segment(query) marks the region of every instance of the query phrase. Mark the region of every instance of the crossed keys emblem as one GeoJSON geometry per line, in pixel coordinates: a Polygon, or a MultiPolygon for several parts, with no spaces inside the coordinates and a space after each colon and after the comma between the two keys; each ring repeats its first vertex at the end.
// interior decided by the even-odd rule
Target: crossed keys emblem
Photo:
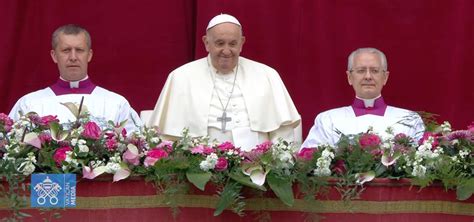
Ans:
{"type": "Polygon", "coordinates": [[[58,202],[58,197],[57,199],[58,192],[62,189],[60,185],[50,180],[49,177],[45,177],[47,178],[42,182],[35,185],[34,189],[37,193],[38,197],[37,202],[40,206],[41,205],[45,204],[47,198],[49,197],[49,203],[55,206],[58,202]]]}

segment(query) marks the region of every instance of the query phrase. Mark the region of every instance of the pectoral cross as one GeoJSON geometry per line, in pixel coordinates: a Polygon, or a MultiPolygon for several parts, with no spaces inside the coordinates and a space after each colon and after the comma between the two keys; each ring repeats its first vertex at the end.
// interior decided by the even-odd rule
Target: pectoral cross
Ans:
{"type": "Polygon", "coordinates": [[[217,121],[221,121],[221,131],[224,132],[225,132],[226,128],[225,130],[226,126],[226,122],[230,122],[232,119],[231,117],[227,117],[227,116],[226,112],[223,112],[222,116],[217,118],[217,121]]]}

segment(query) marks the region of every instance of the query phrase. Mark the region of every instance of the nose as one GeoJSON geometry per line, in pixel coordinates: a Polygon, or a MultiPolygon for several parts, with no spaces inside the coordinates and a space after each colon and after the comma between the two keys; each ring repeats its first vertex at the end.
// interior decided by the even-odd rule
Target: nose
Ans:
{"type": "Polygon", "coordinates": [[[365,73],[364,75],[364,79],[369,80],[373,79],[372,78],[372,73],[371,75],[369,68],[365,73]]]}
{"type": "Polygon", "coordinates": [[[76,50],[71,50],[70,54],[69,55],[69,60],[74,61],[78,60],[77,59],[77,55],[76,50]]]}
{"type": "Polygon", "coordinates": [[[223,46],[222,53],[227,56],[232,54],[231,48],[229,46],[225,46],[224,48],[223,46]]]}

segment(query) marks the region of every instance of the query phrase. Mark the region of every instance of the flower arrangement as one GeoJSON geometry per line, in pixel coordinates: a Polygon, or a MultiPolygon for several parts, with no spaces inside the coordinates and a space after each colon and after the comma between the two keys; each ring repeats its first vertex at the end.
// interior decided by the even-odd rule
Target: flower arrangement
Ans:
{"type": "MultiPolygon", "coordinates": [[[[293,184],[299,184],[299,191],[308,194],[304,197],[314,199],[317,194],[322,192],[334,180],[343,200],[356,199],[364,189],[364,184],[377,177],[395,179],[410,178],[414,185],[424,187],[439,181],[448,189],[456,189],[458,199],[463,200],[469,198],[474,191],[474,125],[469,126],[467,130],[453,131],[447,122],[426,133],[419,142],[403,134],[394,134],[391,129],[387,129],[387,136],[382,138],[371,130],[357,135],[343,135],[336,147],[322,146],[298,150],[294,144],[281,140],[275,143],[267,142],[258,145],[250,151],[244,151],[229,142],[219,143],[206,137],[191,138],[185,128],[180,139],[176,141],[168,141],[162,138],[158,128],[144,128],[139,132],[127,132],[123,127],[124,123],[117,123],[102,121],[88,115],[87,110],[72,104],[66,104],[77,117],[77,121],[61,124],[55,116],[39,116],[33,112],[23,115],[18,121],[14,121],[4,114],[0,114],[0,177],[9,184],[9,190],[1,186],[0,195],[11,197],[21,192],[19,184],[24,181],[31,173],[76,173],[87,179],[93,179],[102,174],[113,174],[113,181],[119,181],[132,175],[142,176],[156,186],[158,193],[165,195],[165,201],[173,209],[177,209],[172,195],[189,193],[192,186],[200,190],[205,190],[209,183],[214,185],[220,198],[216,206],[215,216],[228,209],[242,215],[245,204],[242,194],[243,186],[262,192],[270,190],[286,205],[292,206],[294,202],[293,184]]],[[[18,200],[11,204],[15,214],[20,215],[19,210],[26,205],[18,200]]]]}

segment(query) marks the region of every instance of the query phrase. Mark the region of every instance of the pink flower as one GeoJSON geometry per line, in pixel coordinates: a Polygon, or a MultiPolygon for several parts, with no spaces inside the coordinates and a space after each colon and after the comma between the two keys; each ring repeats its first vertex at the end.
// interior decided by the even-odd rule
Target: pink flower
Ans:
{"type": "Polygon", "coordinates": [[[54,122],[59,122],[59,119],[58,121],[57,116],[49,115],[45,116],[44,116],[40,118],[40,125],[45,126],[49,125],[49,123],[54,122]]]}
{"type": "Polygon", "coordinates": [[[122,128],[121,135],[122,133],[122,137],[126,138],[127,134],[127,130],[124,128],[122,128]]]}
{"type": "Polygon", "coordinates": [[[268,151],[271,147],[272,146],[272,142],[270,141],[265,141],[264,143],[257,145],[255,149],[254,150],[258,152],[263,154],[264,153],[268,151]]]}
{"type": "Polygon", "coordinates": [[[210,147],[203,145],[198,145],[198,146],[191,148],[191,153],[194,154],[201,154],[208,155],[214,152],[214,151],[215,150],[210,147]]]}
{"type": "Polygon", "coordinates": [[[418,141],[419,145],[421,145],[427,140],[428,140],[429,137],[433,137],[434,141],[431,145],[432,145],[433,148],[437,147],[439,145],[438,136],[437,134],[430,132],[426,132],[422,135],[424,136],[418,141]]]}
{"type": "Polygon", "coordinates": [[[54,154],[53,157],[54,160],[58,166],[61,166],[63,161],[66,159],[66,152],[68,151],[72,151],[73,149],[71,147],[67,146],[66,147],[62,147],[57,149],[54,154]]]}
{"type": "Polygon", "coordinates": [[[82,136],[86,137],[84,138],[92,139],[96,140],[100,138],[101,133],[101,129],[99,127],[95,122],[89,121],[83,126],[84,130],[82,133],[82,136]]]}
{"type": "Polygon", "coordinates": [[[297,154],[297,158],[302,160],[309,161],[313,159],[314,153],[318,150],[315,148],[308,148],[304,147],[306,148],[301,149],[299,153],[297,154]]]}
{"type": "Polygon", "coordinates": [[[344,160],[337,160],[332,169],[332,173],[333,172],[336,174],[340,174],[340,175],[344,174],[347,170],[344,160]]]}
{"type": "Polygon", "coordinates": [[[152,150],[148,151],[147,156],[144,161],[144,162],[145,167],[153,166],[157,161],[166,157],[168,157],[168,153],[165,150],[161,149],[153,148],[152,150]]]}
{"type": "Polygon", "coordinates": [[[173,148],[173,146],[172,148],[173,142],[169,141],[162,141],[156,148],[162,149],[169,153],[172,152],[173,148]]]}
{"type": "Polygon", "coordinates": [[[472,132],[473,134],[474,132],[474,122],[473,122],[468,126],[468,130],[472,132]]]}
{"type": "Polygon", "coordinates": [[[215,166],[215,170],[218,171],[222,171],[226,170],[228,166],[228,162],[226,158],[224,157],[219,157],[215,166]]]}
{"type": "Polygon", "coordinates": [[[115,150],[117,147],[117,141],[113,138],[109,138],[111,139],[107,139],[105,144],[108,150],[111,151],[115,150]]]}
{"type": "Polygon", "coordinates": [[[8,132],[12,129],[13,121],[13,120],[6,115],[7,114],[1,113],[0,114],[0,131],[8,132]]]}
{"type": "Polygon", "coordinates": [[[41,144],[44,144],[48,143],[52,141],[52,138],[50,134],[48,133],[43,132],[38,135],[40,136],[38,136],[41,142],[41,144]]]}
{"type": "Polygon", "coordinates": [[[381,139],[377,135],[369,133],[364,133],[359,139],[359,143],[362,147],[363,148],[374,148],[380,145],[381,143],[381,139]]]}
{"type": "MultiPolygon", "coordinates": [[[[136,166],[139,165],[140,161],[140,157],[139,155],[132,152],[131,152],[128,148],[126,152],[124,152],[123,157],[124,161],[136,166]]],[[[154,162],[153,163],[154,165],[154,162]]]]}
{"type": "Polygon", "coordinates": [[[218,150],[225,152],[231,150],[235,149],[234,145],[230,142],[227,141],[217,146],[218,150]]]}

